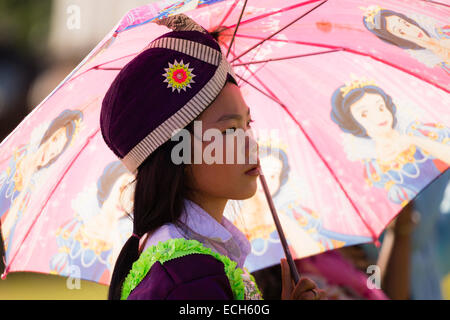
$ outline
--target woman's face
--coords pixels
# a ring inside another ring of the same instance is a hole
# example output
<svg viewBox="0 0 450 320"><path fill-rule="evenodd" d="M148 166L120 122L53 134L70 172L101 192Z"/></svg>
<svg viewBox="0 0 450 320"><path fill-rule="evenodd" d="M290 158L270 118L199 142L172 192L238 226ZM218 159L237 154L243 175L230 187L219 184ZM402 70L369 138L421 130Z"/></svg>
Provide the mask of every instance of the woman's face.
<svg viewBox="0 0 450 320"><path fill-rule="evenodd" d="M186 171L190 187L203 196L219 198L240 200L250 198L255 194L257 187L257 175L247 175L247 171L256 166L258 149L256 142L251 135L246 137L243 144L237 142L240 136L233 130L240 129L244 132L249 133L251 119L250 112L241 94L239 87L227 81L225 86L215 100L196 120L201 121L202 129L202 135L207 130L215 128L222 138L223 144L217 150L222 150L221 163L206 163L204 159L209 154L216 156L215 152L209 147L206 153L205 149L216 140L214 136L210 141L200 141L198 137L191 135L191 154L194 159L194 153L201 147L202 160L200 164L192 161ZM226 154L230 155L227 160ZM226 132L228 128L230 132Z"/></svg>
<svg viewBox="0 0 450 320"><path fill-rule="evenodd" d="M375 138L383 135L392 130L393 120L393 115L387 108L384 100L381 95L374 93L365 93L362 98L352 104L350 108L350 111L356 121L365 129L368 136Z"/></svg>
<svg viewBox="0 0 450 320"><path fill-rule="evenodd" d="M416 43L417 41L422 39L426 36L424 32L418 27L397 16L393 15L385 18L386 20L386 29L392 34L402 39L411 41Z"/></svg>
<svg viewBox="0 0 450 320"><path fill-rule="evenodd" d="M53 133L51 137L40 147L40 153L37 160L39 166L44 167L52 159L62 152L64 147L67 142L66 127L61 127Z"/></svg>

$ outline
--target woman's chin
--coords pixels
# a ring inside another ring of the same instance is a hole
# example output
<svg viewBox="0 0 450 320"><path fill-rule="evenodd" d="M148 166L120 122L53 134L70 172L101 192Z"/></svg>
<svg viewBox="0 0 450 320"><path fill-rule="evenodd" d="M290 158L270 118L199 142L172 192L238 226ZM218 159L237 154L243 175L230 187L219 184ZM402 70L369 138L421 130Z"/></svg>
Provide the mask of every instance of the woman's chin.
<svg viewBox="0 0 450 320"><path fill-rule="evenodd" d="M243 200L248 199L252 197L256 194L257 188L257 182L255 178L254 181L247 184L239 193L234 195L233 199L238 200Z"/></svg>

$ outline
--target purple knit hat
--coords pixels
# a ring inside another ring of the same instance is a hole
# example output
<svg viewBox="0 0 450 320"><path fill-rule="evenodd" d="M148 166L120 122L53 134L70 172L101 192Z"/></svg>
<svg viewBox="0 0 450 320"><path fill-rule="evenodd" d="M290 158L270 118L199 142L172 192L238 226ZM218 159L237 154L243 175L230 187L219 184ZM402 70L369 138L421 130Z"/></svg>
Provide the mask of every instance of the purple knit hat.
<svg viewBox="0 0 450 320"><path fill-rule="evenodd" d="M100 125L103 138L110 149L115 153L130 172L137 175L137 168L153 151L171 138L174 131L183 128L193 120L214 101L230 77L233 82L237 83L235 74L217 42L206 30L184 14L178 14L155 22L158 24L165 25L174 31L165 34L155 39L140 53L122 69L112 83L103 100L100 117Z"/></svg>

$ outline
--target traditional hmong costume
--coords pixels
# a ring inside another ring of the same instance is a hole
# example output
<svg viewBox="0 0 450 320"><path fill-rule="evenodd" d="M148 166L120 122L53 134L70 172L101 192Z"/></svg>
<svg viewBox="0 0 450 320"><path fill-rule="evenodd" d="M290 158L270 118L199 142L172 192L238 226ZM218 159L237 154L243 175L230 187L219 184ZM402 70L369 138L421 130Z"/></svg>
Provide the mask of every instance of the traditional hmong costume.
<svg viewBox="0 0 450 320"><path fill-rule="evenodd" d="M228 80L237 84L234 72L223 54L217 41L203 28L182 13L155 22L175 30L156 38L137 56L122 69L107 92L103 101L100 119L102 135L109 148L117 155L128 170L135 174L140 164L156 149L171 138L173 132L186 126L214 101ZM162 226L154 232L123 283L121 294L121 299L260 299L261 295L252 277L243 267L243 263L250 249L250 245L244 235L225 218L219 223L195 203L185 199L185 209L179 223Z"/></svg>
<svg viewBox="0 0 450 320"><path fill-rule="evenodd" d="M183 213L178 226L174 224L167 224L161 227L149 238L139 259L134 263L133 267L123 285L122 299L244 299L248 300L261 299L262 297L253 277L243 265L246 257L251 250L250 244L245 235L241 232L224 216L220 224L198 205L192 201L185 199L185 205L186 209Z"/></svg>

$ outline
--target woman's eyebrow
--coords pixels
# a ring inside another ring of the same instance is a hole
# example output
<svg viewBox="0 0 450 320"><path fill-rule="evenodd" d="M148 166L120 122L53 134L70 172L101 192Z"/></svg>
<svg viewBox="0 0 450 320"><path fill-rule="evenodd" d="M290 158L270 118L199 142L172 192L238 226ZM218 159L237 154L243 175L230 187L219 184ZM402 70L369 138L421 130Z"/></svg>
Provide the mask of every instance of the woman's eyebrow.
<svg viewBox="0 0 450 320"><path fill-rule="evenodd" d="M242 120L242 116L239 114L224 114L226 115L222 115L216 122L219 122L232 119L241 120ZM250 110L248 107L247 115L251 114L250 113Z"/></svg>

